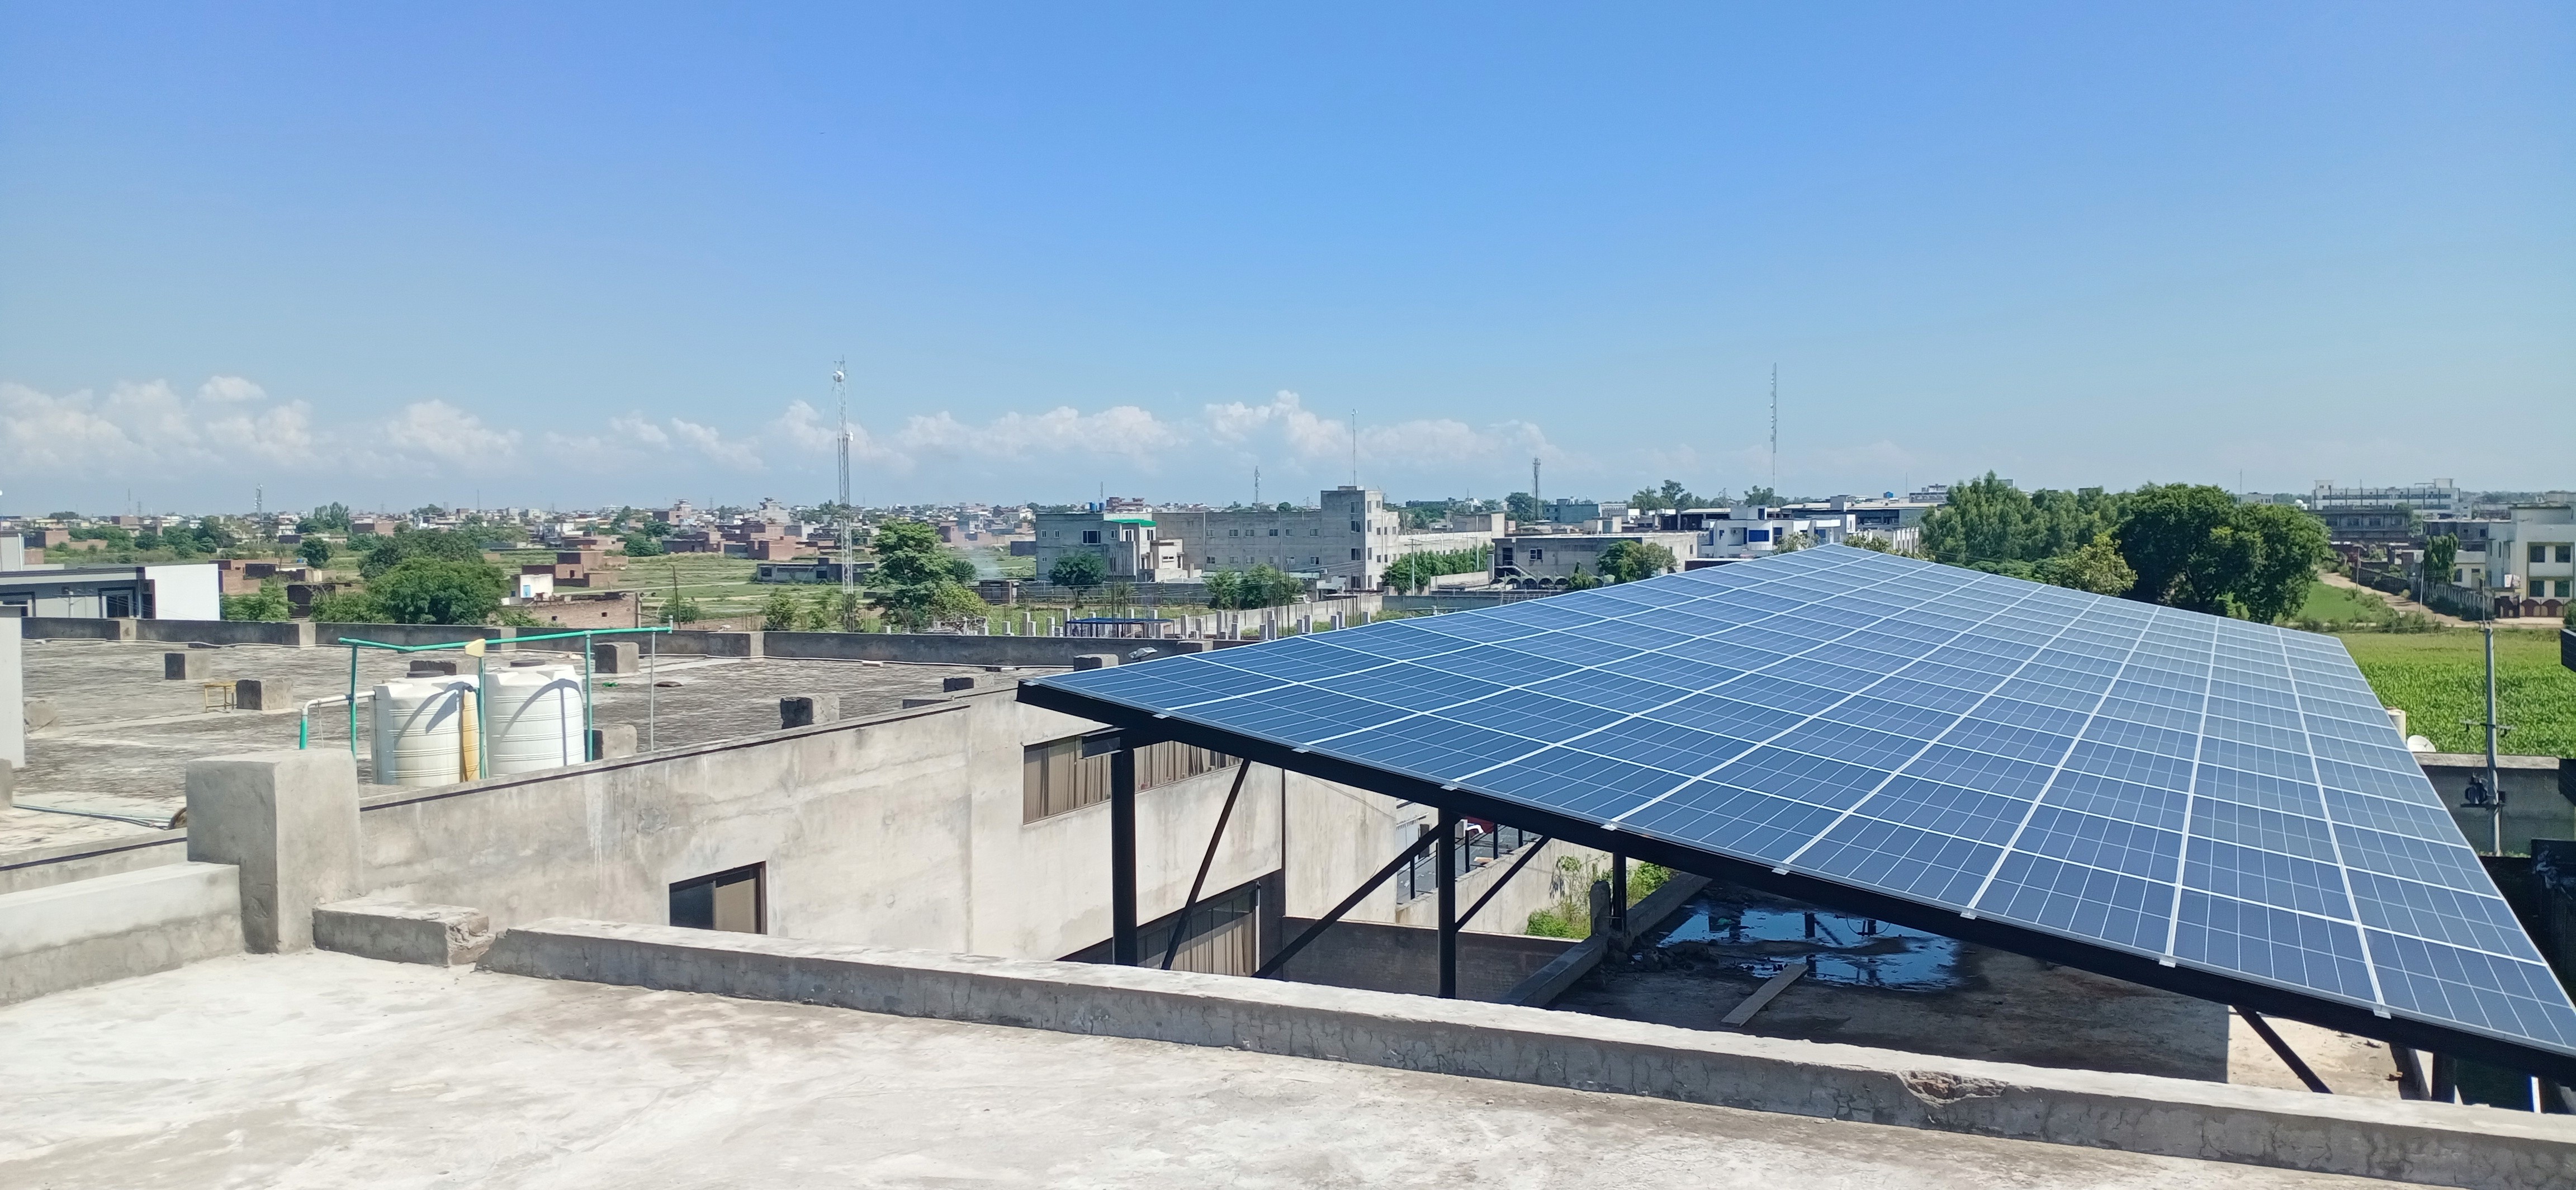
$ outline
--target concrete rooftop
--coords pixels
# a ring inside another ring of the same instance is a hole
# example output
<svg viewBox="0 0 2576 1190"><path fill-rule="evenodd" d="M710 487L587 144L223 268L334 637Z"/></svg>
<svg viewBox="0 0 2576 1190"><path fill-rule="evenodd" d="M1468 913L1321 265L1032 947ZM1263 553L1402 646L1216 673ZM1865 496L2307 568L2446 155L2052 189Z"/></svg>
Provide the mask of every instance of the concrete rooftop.
<svg viewBox="0 0 2576 1190"><path fill-rule="evenodd" d="M35 1187L586 1187L1043 1185L1198 1186L1374 1185L1800 1187L2312 1187L2386 1185L2366 1180L1748 1111L1191 1046L869 1014L840 1009L392 964L326 953L231 958L0 1007L0 1185Z"/></svg>
<svg viewBox="0 0 2576 1190"><path fill-rule="evenodd" d="M16 775L16 799L23 804L124 815L164 823L184 805L184 766L196 758L295 747L298 715L294 712L204 711L201 682L165 680L162 656L186 645L45 639L24 645L26 696L53 704L60 723L28 738L28 766ZM995 675L974 667L694 657L656 660L650 701L659 744L666 749L777 730L779 697L811 693L838 693L844 718L898 709L903 698L939 695L944 677L972 676L985 688L1055 670L1031 669ZM349 684L349 650L239 646L205 650L211 679L289 678L298 700L341 695ZM22 809L0 811L0 852L147 832L145 825ZM597 679L595 713L601 724L633 723L641 746L647 734L647 687L640 676ZM361 689L405 674L412 656L461 658L451 651L415 655L363 649L358 656ZM314 712L313 747L347 747L348 717L344 706ZM487 668L507 666L512 658L536 656L579 666L579 653L549 653L534 648L489 654ZM359 773L368 772L362 707Z"/></svg>

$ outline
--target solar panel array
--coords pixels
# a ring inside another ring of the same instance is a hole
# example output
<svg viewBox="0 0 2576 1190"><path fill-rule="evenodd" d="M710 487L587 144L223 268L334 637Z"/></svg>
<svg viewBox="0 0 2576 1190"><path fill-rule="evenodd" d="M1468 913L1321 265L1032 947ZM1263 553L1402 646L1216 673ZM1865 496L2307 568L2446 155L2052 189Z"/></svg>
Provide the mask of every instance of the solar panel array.
<svg viewBox="0 0 2576 1190"><path fill-rule="evenodd" d="M1046 679L1066 690L1785 870L2170 962L2563 1052L2576 1052L2576 1013L2337 640L1847 548L1829 547L1462 614L1420 618Z"/></svg>

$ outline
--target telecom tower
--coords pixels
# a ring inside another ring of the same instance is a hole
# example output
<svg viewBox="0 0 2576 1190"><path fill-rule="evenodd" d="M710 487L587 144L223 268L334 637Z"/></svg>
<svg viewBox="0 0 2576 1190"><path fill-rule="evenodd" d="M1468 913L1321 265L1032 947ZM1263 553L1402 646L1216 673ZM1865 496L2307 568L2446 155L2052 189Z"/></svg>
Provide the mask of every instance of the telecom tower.
<svg viewBox="0 0 2576 1190"><path fill-rule="evenodd" d="M838 527L842 598L840 608L844 630L854 629L857 587L856 580L850 460L851 435L847 413L846 386L846 358L837 360L831 377L837 405L839 426L836 440L838 460Z"/></svg>

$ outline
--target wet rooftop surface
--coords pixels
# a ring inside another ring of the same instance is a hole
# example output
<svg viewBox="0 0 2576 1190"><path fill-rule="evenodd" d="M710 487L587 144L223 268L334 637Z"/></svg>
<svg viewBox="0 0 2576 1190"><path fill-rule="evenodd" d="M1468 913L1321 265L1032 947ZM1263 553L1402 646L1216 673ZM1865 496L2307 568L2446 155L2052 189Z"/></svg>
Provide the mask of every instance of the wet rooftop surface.
<svg viewBox="0 0 2576 1190"><path fill-rule="evenodd" d="M2290 1089L2303 1084L2228 1007L2010 953L1726 885L1712 885L1675 916L1643 935L1628 955L1608 961L1551 1005L1561 1010L1708 1030L1727 1030L1722 1018L1791 961L1806 961L1812 972L1792 983L1740 1029L1758 1035L1853 1044L2034 1065L2159 1075ZM2293 1021L2274 1019L2284 1037L2337 1093L2396 1099L2393 1057L2377 1042Z"/></svg>
<svg viewBox="0 0 2576 1190"><path fill-rule="evenodd" d="M59 722L28 738L28 767L17 774L14 810L0 811L0 852L144 832L167 822L184 804L184 771L189 760L298 746L298 712L208 710L203 681L164 679L164 655L185 648L168 644L49 640L24 642L26 696L52 705ZM974 667L694 657L655 659L651 684L641 675L595 677L594 706L598 724L633 723L640 748L651 737L661 749L731 739L779 728L778 700L791 694L837 694L843 719L896 710L904 698L938 696L944 679L969 676L985 689L1055 670L1031 669L996 674ZM344 695L350 684L350 650L240 646L203 650L208 680L286 679L297 701ZM473 662L450 650L418 655L360 649L357 674L361 690L405 674L415 655ZM344 704L313 711L311 747L349 747L349 713ZM494 652L484 659L488 670L528 657L579 667L579 654L526 650ZM127 821L49 812L31 806L124 816ZM364 707L360 719L359 770L367 778Z"/></svg>

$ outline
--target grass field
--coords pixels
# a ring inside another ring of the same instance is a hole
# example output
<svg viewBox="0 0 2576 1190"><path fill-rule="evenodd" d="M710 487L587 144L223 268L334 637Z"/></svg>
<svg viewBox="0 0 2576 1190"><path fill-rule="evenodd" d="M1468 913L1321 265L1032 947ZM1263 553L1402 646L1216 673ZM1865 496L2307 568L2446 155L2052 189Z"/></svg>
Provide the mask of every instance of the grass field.
<svg viewBox="0 0 2576 1190"><path fill-rule="evenodd" d="M2401 634L2371 632L2338 634L2384 704L2408 711L2411 732L2427 736L2443 752L2483 752L2483 735L2460 720L2483 720L2484 674L2481 633L2470 629L2449 629L2436 632ZM2502 628L2496 632L2498 719L2516 728L2502 740L2501 750L2513 754L2576 756L2576 673L2561 666L2556 632Z"/></svg>

